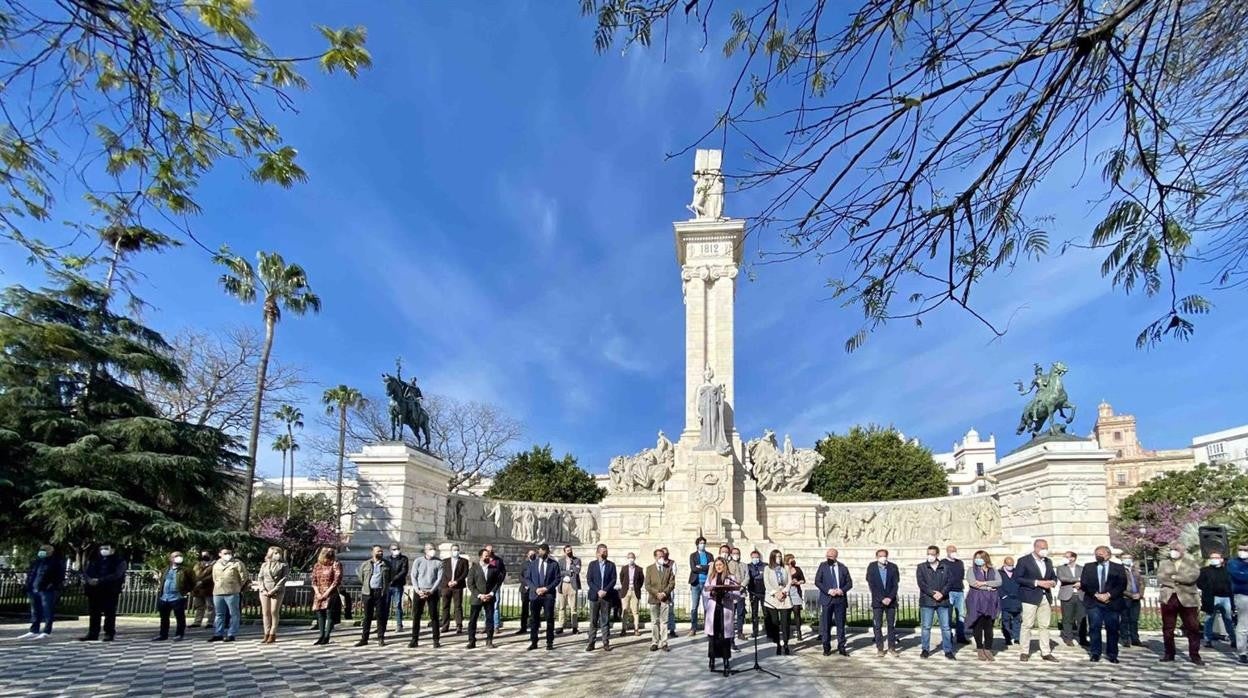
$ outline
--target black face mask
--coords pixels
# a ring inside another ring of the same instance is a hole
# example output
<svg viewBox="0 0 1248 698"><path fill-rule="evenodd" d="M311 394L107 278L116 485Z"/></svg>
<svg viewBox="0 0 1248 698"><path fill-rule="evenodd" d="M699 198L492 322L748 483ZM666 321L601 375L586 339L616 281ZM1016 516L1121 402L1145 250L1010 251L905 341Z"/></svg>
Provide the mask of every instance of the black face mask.
<svg viewBox="0 0 1248 698"><path fill-rule="evenodd" d="M828 557L827 560L829 564L835 564L837 560L837 558L833 557Z"/></svg>
<svg viewBox="0 0 1248 698"><path fill-rule="evenodd" d="M536 555L531 554L527 556L529 560L532 560L536 558Z"/></svg>

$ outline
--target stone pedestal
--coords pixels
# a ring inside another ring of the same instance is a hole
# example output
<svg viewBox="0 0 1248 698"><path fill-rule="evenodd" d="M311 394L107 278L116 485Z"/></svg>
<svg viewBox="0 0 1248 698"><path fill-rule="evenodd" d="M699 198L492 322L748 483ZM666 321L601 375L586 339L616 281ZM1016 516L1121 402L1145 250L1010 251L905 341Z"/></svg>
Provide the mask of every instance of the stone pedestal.
<svg viewBox="0 0 1248 698"><path fill-rule="evenodd" d="M362 559L368 556L371 546L380 545L387 549L391 542L397 542L410 554L428 542L436 542L441 538L447 515L448 483L452 473L439 458L397 442L364 445L363 452L348 456L358 468L358 484L356 525L348 550L343 553L344 559Z"/></svg>
<svg viewBox="0 0 1248 698"><path fill-rule="evenodd" d="M1106 492L1105 464L1115 453L1100 448L1093 440L1041 440L1027 445L1003 458L992 472L998 481L997 490L1001 510L1002 542L1022 552L1029 550L1033 538L1046 538L1054 551L1073 550L1082 558L1091 558L1095 546L1110 544Z"/></svg>
<svg viewBox="0 0 1248 698"><path fill-rule="evenodd" d="M787 548L813 544L818 545L818 514L823 503L818 495L807 493L784 493L771 492L764 493L766 517L765 526L767 539Z"/></svg>

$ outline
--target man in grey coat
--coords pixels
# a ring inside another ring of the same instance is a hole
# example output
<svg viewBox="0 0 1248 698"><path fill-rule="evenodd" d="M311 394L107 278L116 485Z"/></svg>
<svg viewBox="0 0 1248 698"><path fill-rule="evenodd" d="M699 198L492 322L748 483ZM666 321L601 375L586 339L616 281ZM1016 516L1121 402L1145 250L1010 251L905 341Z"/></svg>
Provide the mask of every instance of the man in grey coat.
<svg viewBox="0 0 1248 698"><path fill-rule="evenodd" d="M1068 550L1065 554L1065 563L1056 567L1057 578L1061 584L1058 593L1062 613L1061 622L1061 638L1066 645L1073 646L1077 638L1080 645L1087 645L1086 626L1086 614L1081 587L1081 580L1083 565L1077 563L1077 554Z"/></svg>
<svg viewBox="0 0 1248 698"><path fill-rule="evenodd" d="M422 613L427 606L434 648L440 647L439 602L439 590L443 577L443 563L437 556L433 543L425 543L424 556L411 561L410 584L412 591L412 633L408 648L414 648L418 646Z"/></svg>

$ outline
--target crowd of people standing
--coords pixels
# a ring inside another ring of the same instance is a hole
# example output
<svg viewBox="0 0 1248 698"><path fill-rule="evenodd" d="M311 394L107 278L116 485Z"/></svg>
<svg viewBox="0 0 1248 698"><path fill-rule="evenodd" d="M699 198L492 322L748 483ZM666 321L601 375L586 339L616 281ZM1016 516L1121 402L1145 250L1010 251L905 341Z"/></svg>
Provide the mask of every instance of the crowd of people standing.
<svg viewBox="0 0 1248 698"><path fill-rule="evenodd" d="M1119 647L1140 646L1139 617L1146 581L1129 555L1116 560L1107 545L1096 548L1093 561L1083 564L1072 550L1053 561L1046 540L1038 539L1029 554L995 563L988 551L976 550L966 565L954 545L929 547L914 573L918 590L920 657L933 656L931 633L940 629L940 654L955 660L955 644L974 644L978 660L996 661L994 632L999 626L1005 650L1016 645L1020 661L1030 661L1036 639L1041 661L1055 661L1050 633L1053 609L1060 608L1060 642L1085 647L1089 660L1118 663ZM546 544L527 549L518 574L522 601L519 634L529 634L528 650L537 650L544 620L545 649L553 650L555 634L579 633L579 598L583 590L588 607L589 629L586 651L610 651L613 614L640 636L643 599L651 614L650 651L667 651L676 630L674 595L680 575L667 547L654 550L652 564L640 565L631 551L618 567L603 544L586 566L568 545L556 560ZM387 555L380 545L353 571L364 616L358 645L385 644L390 621L403 633L405 599L411 628L409 648L420 646L422 619L427 617L433 647L439 647L453 620L456 634L463 633L463 599L468 596L467 648L476 648L480 634L489 649L502 622L498 599L508 573L504 560L487 544L472 561L461 556L457 544L445 560L427 543L422 557L411 560L394 544ZM713 555L701 536L689 556L690 634L706 636L710 670L728 673L732 654L745 639L747 605L756 638L761 609L763 631L777 655L792 654L791 640L801 640L808 579L791 553L750 551L749 563L742 561L740 549L724 544ZM275 644L291 569L281 548L270 546L254 577L229 548L201 552L198 562L188 564L182 551L170 551L155 592L160 628L153 641L185 639L188 607L194 614L189 627L211 626L211 642L234 642L239 634L243 592L255 589L261 612L264 644ZM1203 565L1176 542L1156 570L1165 662L1177 658L1175 629L1181 623L1189 661L1202 665L1201 647L1213 647L1215 619L1220 618L1241 664L1248 662L1248 545L1240 545L1228 565L1219 551L1211 552ZM114 640L118 600L126 579L127 563L111 544L101 544L80 575L87 601L88 627L82 641ZM848 654L846 622L854 575L831 547L813 575L819 618L811 623L825 654ZM883 548L863 573L870 599L875 652L880 656L898 653L896 625L902 570ZM317 645L325 645L353 599L345 592L346 573L333 547L319 551L309 575ZM31 611L31 628L21 639L45 639L52 633L54 613L66 580L66 561L46 544L31 563L25 584Z"/></svg>

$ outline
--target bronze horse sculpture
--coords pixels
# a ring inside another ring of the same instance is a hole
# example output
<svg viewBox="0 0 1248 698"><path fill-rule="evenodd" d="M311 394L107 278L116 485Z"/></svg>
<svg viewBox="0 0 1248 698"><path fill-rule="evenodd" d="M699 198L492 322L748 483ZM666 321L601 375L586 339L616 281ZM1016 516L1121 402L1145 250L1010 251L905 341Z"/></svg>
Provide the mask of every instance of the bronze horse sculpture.
<svg viewBox="0 0 1248 698"><path fill-rule="evenodd" d="M1017 382L1020 394L1025 395L1035 389L1035 395L1025 408L1016 431L1017 435L1029 431L1036 438L1048 422L1050 435L1064 434L1068 425L1073 421L1075 414L1075 407L1070 403L1061 378L1068 370L1065 364L1059 361L1052 364L1050 371L1046 376L1037 363L1034 377L1030 386L1024 389L1022 382ZM1059 414L1065 422L1059 422L1057 418Z"/></svg>
<svg viewBox="0 0 1248 698"><path fill-rule="evenodd" d="M420 401L422 393L414 383L406 383L401 378L383 373L382 376L389 402L389 414L391 422L392 440L402 441L404 425L410 429L418 447L427 449L430 443L429 416Z"/></svg>

